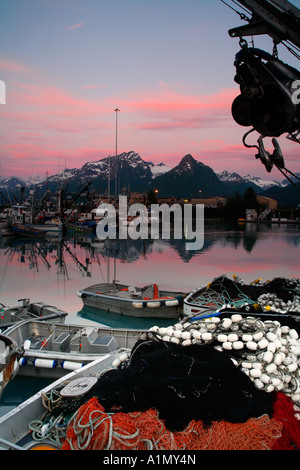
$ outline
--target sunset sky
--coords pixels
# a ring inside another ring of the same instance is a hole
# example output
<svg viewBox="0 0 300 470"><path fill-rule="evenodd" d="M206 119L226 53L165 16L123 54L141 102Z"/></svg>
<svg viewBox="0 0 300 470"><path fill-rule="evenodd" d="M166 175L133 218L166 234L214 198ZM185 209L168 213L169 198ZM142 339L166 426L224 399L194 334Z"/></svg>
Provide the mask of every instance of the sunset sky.
<svg viewBox="0 0 300 470"><path fill-rule="evenodd" d="M115 154L116 108L120 109L118 116L118 153L134 150L145 160L155 163L163 162L172 168L187 154L219 171L224 169L244 175L249 174L282 181L282 175L275 169L269 175L255 156L255 149L245 149L241 139L248 128L239 127L231 118L231 105L240 88L234 81L234 58L239 49L238 39L230 39L228 29L243 24L238 15L219 0L0 0L0 79L6 83L6 104L0 104L0 178L13 175L22 176L54 174L66 168L79 168L88 161L93 161ZM294 172L299 171L299 145L291 142L283 136L278 139L284 155L286 167ZM299 69L299 61L282 46L278 47L280 59ZM254 45L272 53L273 44L269 37L256 37ZM292 0L293 4L300 8L300 0ZM250 140L255 143L259 135L254 135Z"/></svg>

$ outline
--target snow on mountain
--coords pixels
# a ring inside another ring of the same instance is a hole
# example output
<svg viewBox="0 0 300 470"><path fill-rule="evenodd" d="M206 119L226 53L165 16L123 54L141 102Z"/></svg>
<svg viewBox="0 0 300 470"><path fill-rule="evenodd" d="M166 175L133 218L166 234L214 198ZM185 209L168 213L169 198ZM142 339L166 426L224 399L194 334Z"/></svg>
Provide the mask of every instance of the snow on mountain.
<svg viewBox="0 0 300 470"><path fill-rule="evenodd" d="M231 182L238 183L243 182L243 178L238 174L234 172L232 173L226 170L221 171L223 172L216 173L221 181L228 183L233 183Z"/></svg>
<svg viewBox="0 0 300 470"><path fill-rule="evenodd" d="M228 183L241 183L243 182L249 184L253 184L257 186L263 190L266 190L273 187L281 187L281 183L278 182L274 180L265 180L260 177L252 176L248 174L248 175L243 176L243 177L238 174L234 172L232 173L226 170L223 171L218 173L217 174L221 181Z"/></svg>
<svg viewBox="0 0 300 470"><path fill-rule="evenodd" d="M166 195L174 194L175 188L183 194L198 194L201 189L202 195L217 194L227 197L239 190L241 194L251 185L256 193L279 188L285 188L288 183L286 179L282 182L266 180L264 178L248 175L242 176L235 172L230 172L226 170L217 173L210 167L195 159L189 154L185 155L181 160L178 165L172 168L162 162L158 164L143 160L139 154L133 151L128 151L115 156L108 156L99 160L87 162L80 168L66 169L47 178L33 174L29 178L11 177L1 180L1 187L17 192L24 186L29 189L36 184L38 190L44 189L46 182L52 192L56 191L66 183L69 192L76 192L81 185L91 182L93 188L102 193L107 191L109 168L110 162L111 190L114 191L114 185L117 185L117 189L128 187L132 191L144 191L152 185L154 180L161 194L166 193Z"/></svg>
<svg viewBox="0 0 300 470"><path fill-rule="evenodd" d="M274 180L265 180L259 177L257 177L249 175L245 175L243 178L245 182L249 183L253 183L255 184L264 190L266 190L272 187L280 187L281 185L280 183Z"/></svg>
<svg viewBox="0 0 300 470"><path fill-rule="evenodd" d="M152 164L153 166L150 168L153 176L151 177L155 178L161 175L166 173L171 170L171 167L170 167L163 163L160 163L155 165L153 164Z"/></svg>

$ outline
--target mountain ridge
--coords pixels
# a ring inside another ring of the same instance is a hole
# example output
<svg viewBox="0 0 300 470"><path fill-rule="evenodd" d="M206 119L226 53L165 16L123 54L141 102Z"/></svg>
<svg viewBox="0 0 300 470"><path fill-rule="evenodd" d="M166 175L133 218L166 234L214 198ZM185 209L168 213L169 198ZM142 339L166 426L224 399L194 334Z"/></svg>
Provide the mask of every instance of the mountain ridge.
<svg viewBox="0 0 300 470"><path fill-rule="evenodd" d="M249 175L242 176L235 172L231 173L227 169L217 173L209 166L197 160L190 154L186 154L175 167L171 168L164 163L155 164L151 162L144 161L139 154L132 150L115 156L107 157L94 161L86 162L81 168L65 169L54 175L50 176L46 179L39 178L38 175L33 175L27 180L16 176L8 177L2 180L0 187L6 190L17 190L24 185L27 189L35 187L41 190L46 186L52 191L56 191L63 185L67 185L70 192L76 192L80 186L90 181L94 191L104 194L107 190L109 162L111 170L111 194L118 192L124 187L136 192L143 192L151 189L156 189L161 197L181 197L185 198L217 196L232 197L237 191L242 194L251 186L256 194L277 195L279 203L282 199L287 204L291 204L296 201L291 185L286 183L286 180L280 182L273 180L269 180Z"/></svg>

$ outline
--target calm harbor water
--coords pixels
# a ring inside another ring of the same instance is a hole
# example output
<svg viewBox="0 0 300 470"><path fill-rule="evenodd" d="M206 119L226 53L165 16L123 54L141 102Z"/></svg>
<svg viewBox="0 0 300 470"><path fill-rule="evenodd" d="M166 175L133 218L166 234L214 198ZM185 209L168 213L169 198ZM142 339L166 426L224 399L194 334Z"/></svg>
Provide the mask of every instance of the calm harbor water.
<svg viewBox="0 0 300 470"><path fill-rule="evenodd" d="M151 319L143 320L117 315L100 314L90 309L84 309L81 299L77 295L77 291L87 286L115 278L121 282L142 286L156 282L162 288L188 292L201 285L205 285L215 277L224 274L231 278L236 273L247 283L261 277L264 281L280 276L288 278L300 277L300 225L279 225L247 223L242 224L232 223L211 222L205 221L204 247L197 251L186 251L185 240L132 240L100 242L96 236L68 236L62 239L51 238L43 241L35 241L14 238L0 239L0 302L7 306L17 305L19 299L28 298L32 301L42 301L56 306L68 312L67 323L74 324L103 324L116 327L147 328L160 322ZM16 405L47 384L37 379L21 379L17 377L6 387L0 402L0 411ZM166 320L160 323L165 325L170 323Z"/></svg>
<svg viewBox="0 0 300 470"><path fill-rule="evenodd" d="M118 281L139 286L156 283L162 288L188 292L201 285L205 285L215 277L224 274L231 278L236 273L247 283L261 277L264 281L279 276L290 278L300 276L300 225L278 224L233 223L209 222L205 221L204 245L201 250L186 250L185 240L107 240L101 243L96 236L68 236L62 239L51 238L41 241L36 241L14 238L0 238L0 302L7 306L17 305L19 299L28 298L32 301L42 301L68 311L66 322L74 324L103 323L113 326L128 327L136 325L128 318L119 316L104 318L91 311L82 311L83 307L82 301L77 295L77 291L92 284L111 280L115 277ZM136 328L142 326L137 320Z"/></svg>

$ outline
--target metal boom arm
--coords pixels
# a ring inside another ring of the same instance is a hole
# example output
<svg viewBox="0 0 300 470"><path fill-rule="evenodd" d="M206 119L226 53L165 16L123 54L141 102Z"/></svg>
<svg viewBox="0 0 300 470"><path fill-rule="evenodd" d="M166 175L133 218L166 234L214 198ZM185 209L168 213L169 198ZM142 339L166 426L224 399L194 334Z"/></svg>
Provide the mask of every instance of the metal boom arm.
<svg viewBox="0 0 300 470"><path fill-rule="evenodd" d="M267 34L272 37L274 41L278 43L285 40L292 42L296 47L300 47L300 10L296 7L286 0L262 0L258 1L254 0L238 0L239 3L252 12L252 17L248 24L243 26L234 28L229 30L229 35L232 37L242 37L247 36Z"/></svg>

